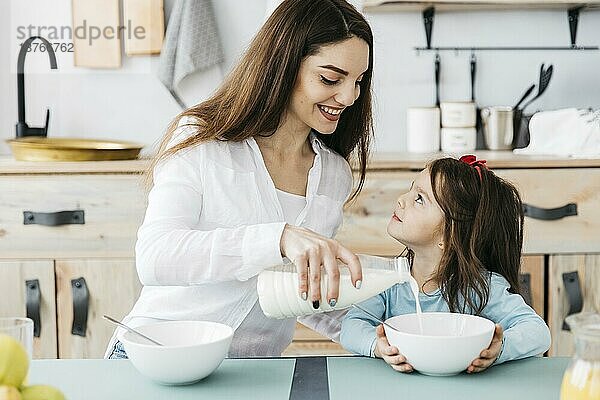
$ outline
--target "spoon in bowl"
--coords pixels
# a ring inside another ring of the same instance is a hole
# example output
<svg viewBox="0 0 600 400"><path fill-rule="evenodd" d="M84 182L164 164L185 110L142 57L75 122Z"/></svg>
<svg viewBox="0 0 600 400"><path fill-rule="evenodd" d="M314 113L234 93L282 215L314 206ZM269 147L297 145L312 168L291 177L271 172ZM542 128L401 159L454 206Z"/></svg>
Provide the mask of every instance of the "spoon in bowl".
<svg viewBox="0 0 600 400"><path fill-rule="evenodd" d="M103 318L134 334L139 336L152 343L159 346L164 346L163 344L151 338L124 324L106 315L103 315Z"/></svg>
<svg viewBox="0 0 600 400"><path fill-rule="evenodd" d="M358 304L352 304L352 306L362 311L380 323L398 332L402 332L393 326L382 320L378 317L368 311L362 307L357 305Z"/></svg>

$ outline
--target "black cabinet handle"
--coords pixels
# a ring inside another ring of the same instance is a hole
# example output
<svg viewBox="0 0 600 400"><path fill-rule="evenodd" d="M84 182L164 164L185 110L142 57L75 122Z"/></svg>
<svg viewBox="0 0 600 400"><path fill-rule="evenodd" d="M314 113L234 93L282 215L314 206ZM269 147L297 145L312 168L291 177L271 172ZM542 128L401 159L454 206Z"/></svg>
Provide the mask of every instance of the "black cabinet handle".
<svg viewBox="0 0 600 400"><path fill-rule="evenodd" d="M529 204L523 203L523 212L526 217L543 220L555 220L563 218L569 216L574 216L578 214L577 209L577 203L570 203L564 206L560 207L547 209L534 206Z"/></svg>
<svg viewBox="0 0 600 400"><path fill-rule="evenodd" d="M86 336L86 328L88 315L89 293L84 277L81 277L76 279L71 280L73 307L73 313L72 334L84 337Z"/></svg>
<svg viewBox="0 0 600 400"><path fill-rule="evenodd" d="M40 308L41 298L41 294L40 287L38 278L33 280L26 280L25 284L26 286L26 317L32 319L34 323L34 337L40 337L41 327Z"/></svg>
<svg viewBox="0 0 600 400"><path fill-rule="evenodd" d="M578 313L582 310L583 304L583 297L579 278L577 270L572 272L564 273L563 272L562 277L565 290L569 303L569 309L568 313L565 318L573 314ZM562 329L569 331L570 329L567 323L563 319L563 324Z"/></svg>
<svg viewBox="0 0 600 400"><path fill-rule="evenodd" d="M62 211L49 213L26 211L23 212L24 221L24 225L31 225L33 224L49 226L57 226L71 224L85 224L85 215L84 210L73 210L71 211Z"/></svg>
<svg viewBox="0 0 600 400"><path fill-rule="evenodd" d="M533 307L531 293L531 274L529 273L523 273L525 274L520 274L519 279L519 283L521 287L521 294L526 303L531 307Z"/></svg>

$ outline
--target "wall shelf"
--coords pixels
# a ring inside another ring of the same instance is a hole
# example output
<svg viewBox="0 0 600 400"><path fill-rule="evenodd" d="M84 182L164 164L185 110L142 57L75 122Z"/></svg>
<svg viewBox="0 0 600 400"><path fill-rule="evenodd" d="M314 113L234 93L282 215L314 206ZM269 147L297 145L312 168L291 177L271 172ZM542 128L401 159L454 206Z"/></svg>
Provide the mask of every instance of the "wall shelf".
<svg viewBox="0 0 600 400"><path fill-rule="evenodd" d="M541 10L546 9L552 9L565 10L582 7L586 9L600 9L600 1L596 0L583 2L563 1L559 0L545 1L525 0L527 1L509 0L498 0L494 1L486 0L482 1L476 0L465 0L461 1L451 0L422 1L396 0L363 0L363 11L368 12L420 11L423 11L428 8L435 7L436 11L462 11L485 10L509 10L522 9L526 10L537 9Z"/></svg>
<svg viewBox="0 0 600 400"><path fill-rule="evenodd" d="M514 0L468 0L464 1L456 0L437 0L432 2L408 0L363 0L363 8L364 12L381 11L421 11L426 37L426 47L414 47L416 51L491 51L522 50L527 51L536 50L574 50L578 51L587 50L598 50L598 46L577 46L576 41L579 15L582 10L600 10L600 0L594 0L586 2L577 2L558 0L545 1L527 0L522 1ZM571 46L510 46L506 47L496 46L482 46L470 47L458 46L432 47L431 42L435 12L440 11L502 10L511 10L514 9L553 9L566 10L570 33Z"/></svg>
<svg viewBox="0 0 600 400"><path fill-rule="evenodd" d="M438 47L413 47L417 52L422 51L433 51L437 52L444 51L451 51L458 52L465 51L469 52L480 51L566 51L596 51L600 49L598 46L470 46L440 46Z"/></svg>

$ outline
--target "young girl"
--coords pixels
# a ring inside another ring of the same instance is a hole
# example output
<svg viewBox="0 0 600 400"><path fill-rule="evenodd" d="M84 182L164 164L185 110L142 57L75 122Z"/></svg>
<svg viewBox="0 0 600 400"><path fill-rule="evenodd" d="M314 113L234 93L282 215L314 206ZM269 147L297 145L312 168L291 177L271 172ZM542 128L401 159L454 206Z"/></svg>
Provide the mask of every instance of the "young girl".
<svg viewBox="0 0 600 400"><path fill-rule="evenodd" d="M523 217L521 199L515 187L498 177L485 167L485 160L476 160L475 156L463 156L460 160L446 158L433 161L420 173L408 192L400 197L387 229L391 236L407 246L412 264L411 273L420 286L419 299L423 312L457 312L479 315L495 322L496 326L492 342L466 370L470 373L482 371L494 364L544 353L550 347L550 332L544 321L527 305L519 294L518 278L523 237ZM396 371L411 372L413 368L396 348L389 345L382 326L363 312L351 308L342 323L341 344L353 353L382 358ZM362 307L384 320L393 316L415 312L415 300L408 283L396 285L384 292L362 303Z"/></svg>

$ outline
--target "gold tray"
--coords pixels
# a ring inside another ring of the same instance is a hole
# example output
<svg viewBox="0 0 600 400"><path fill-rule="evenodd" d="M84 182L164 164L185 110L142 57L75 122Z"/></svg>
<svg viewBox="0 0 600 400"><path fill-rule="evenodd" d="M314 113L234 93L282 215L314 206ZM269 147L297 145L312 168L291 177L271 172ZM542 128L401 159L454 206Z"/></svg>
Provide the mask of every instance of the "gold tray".
<svg viewBox="0 0 600 400"><path fill-rule="evenodd" d="M137 143L122 141L88 139L76 138L51 138L34 136L5 140L11 147L12 152L15 159L21 161L89 161L122 160L136 159L138 157L143 145Z"/></svg>

